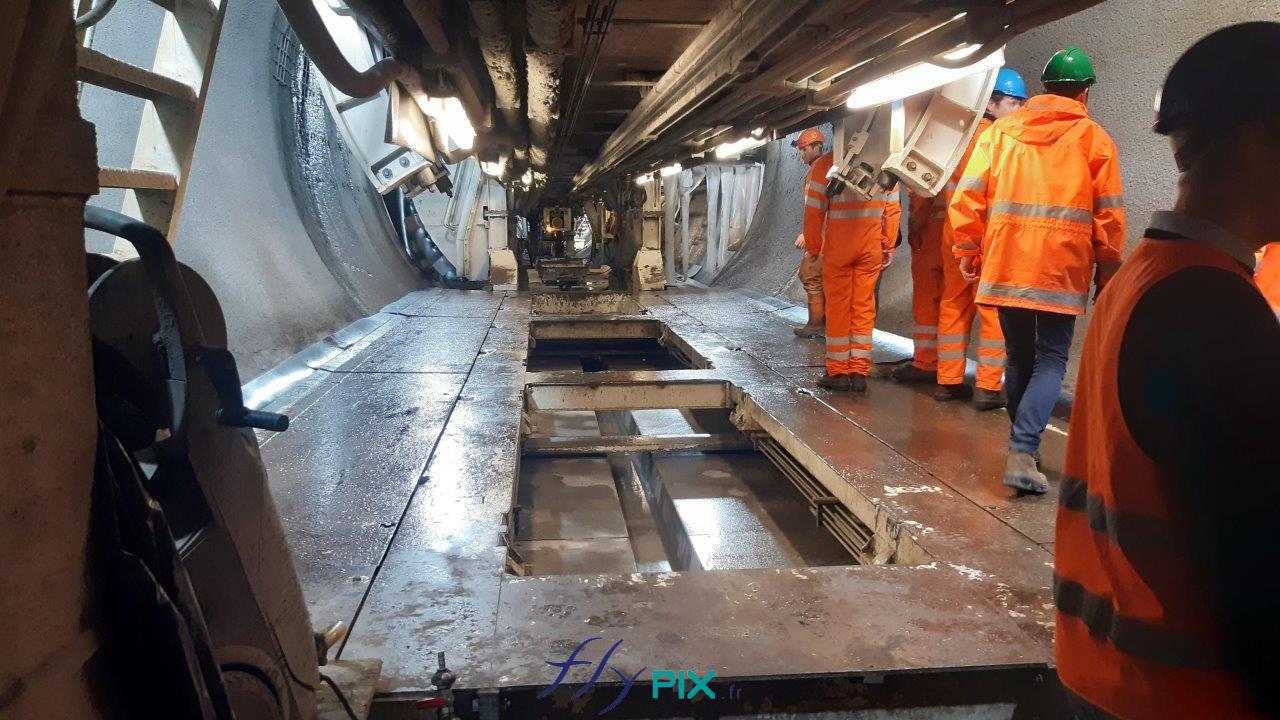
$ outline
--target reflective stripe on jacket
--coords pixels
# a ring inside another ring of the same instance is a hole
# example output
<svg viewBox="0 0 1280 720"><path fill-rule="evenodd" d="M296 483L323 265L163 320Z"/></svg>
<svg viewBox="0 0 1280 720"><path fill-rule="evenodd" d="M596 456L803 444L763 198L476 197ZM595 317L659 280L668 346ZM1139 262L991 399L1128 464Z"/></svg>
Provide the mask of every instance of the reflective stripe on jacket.
<svg viewBox="0 0 1280 720"><path fill-rule="evenodd" d="M977 303L1078 315L1084 312L1095 264L1109 274L1119 267L1124 244L1125 220L1120 172L1115 146L1103 128L1089 118L1083 103L1061 96L1043 95L1031 98L1020 110L996 122L980 136L948 210L955 256L981 255L981 275Z"/></svg>
<svg viewBox="0 0 1280 720"><path fill-rule="evenodd" d="M834 161L829 152L814 162L808 172L805 189L805 206L803 230L806 248L810 255L817 255L821 250L825 241L857 244L874 241L887 249L896 246L900 227L901 213L898 190L894 189L866 201L848 189L832 198L826 196L826 175Z"/></svg>
<svg viewBox="0 0 1280 720"><path fill-rule="evenodd" d="M1202 242L1144 240L1101 296L1086 336L1071 420L1056 522L1054 588L1056 611L1055 650L1059 676L1066 687L1090 703L1127 720L1255 716L1242 682L1225 667L1220 630L1203 588L1207 581L1189 549L1200 531L1194 517L1174 494L1176 470L1150 458L1131 432L1120 391L1121 355L1136 306L1152 287L1186 268L1217 268L1248 279L1246 271L1225 252Z"/></svg>

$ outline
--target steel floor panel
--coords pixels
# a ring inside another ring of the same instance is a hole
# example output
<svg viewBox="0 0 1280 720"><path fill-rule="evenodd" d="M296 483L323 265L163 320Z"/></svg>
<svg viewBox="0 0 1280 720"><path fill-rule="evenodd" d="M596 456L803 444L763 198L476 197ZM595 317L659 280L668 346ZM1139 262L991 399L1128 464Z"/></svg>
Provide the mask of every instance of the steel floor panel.
<svg viewBox="0 0 1280 720"><path fill-rule="evenodd" d="M316 530L306 524L341 472L333 466L309 481L327 441L359 446L327 464L342 467L378 454L395 458L396 495L404 520L378 536L383 544L394 533L340 656L383 660L382 693L427 691L436 651L445 651L463 689L525 688L549 684L556 674L546 660L559 660L589 636L623 640L628 665L719 668L719 677L835 676L964 668L1045 666L1052 661L1051 564L1053 497L1012 499L997 483L1008 424L999 413L977 414L966 406L934 403L918 390L874 379L868 396L838 396L813 389L815 341L793 339L791 322L766 303L726 291L672 291L642 295L639 302L714 366L704 370L536 374L523 370L531 303L527 294L448 293L436 290L415 293L385 311L406 316L339 367L428 368L431 356L446 357L458 374L357 372L327 391L295 420L302 432L286 447L291 431L271 439L265 452L291 541L299 558L318 552L344 553L346 538L373 515ZM524 384L551 381L606 383L678 379L730 380L758 409L767 428L789 432L790 451L820 463L820 480L842 499L883 509L927 553L929 561L919 565L518 577L506 573L499 537L516 488ZM429 428L402 421L399 412L444 377L457 398L433 450ZM348 590L312 581L306 588L313 607L350 605ZM430 330L438 320L467 334L467 353L447 346L455 341ZM1045 461L1056 467L1060 440L1050 438ZM397 378L382 385L343 385L364 378ZM327 433L306 430L308 420L332 425ZM431 458L421 482L409 468Z"/></svg>
<svg viewBox="0 0 1280 720"><path fill-rule="evenodd" d="M463 382L464 375L357 374L344 376L328 392L291 418L290 430L273 435L261 449L269 473L270 485L316 627L326 627L335 620L352 621L372 575L378 566Z"/></svg>
<svg viewBox="0 0 1280 720"><path fill-rule="evenodd" d="M543 686L554 678L548 660L562 661L578 644L592 636L623 643L608 663L631 675L643 667L715 669L717 678L862 674L907 670L1043 663L1043 652L1008 618L981 602L960 577L936 567L857 567L711 571L682 573L514 578L504 581L496 637L495 672L502 687ZM565 682L585 682L595 667L583 667L572 671Z"/></svg>
<svg viewBox="0 0 1280 720"><path fill-rule="evenodd" d="M1019 496L1000 482L1007 457L1008 414L1003 410L976 411L970 403L936 402L930 395L933 385L903 385L884 378L871 378L869 392L863 397L818 390L824 401L878 439L903 453L921 468L1039 544L1053 541L1060 471L1065 453L1066 437L1061 420L1053 419L1042 441L1043 468L1052 486L1046 497ZM820 377L820 371L787 370L785 375L810 386Z"/></svg>
<svg viewBox="0 0 1280 720"><path fill-rule="evenodd" d="M370 346L353 358L342 369L354 372L414 373L452 373L467 372L473 363L488 331L487 318L469 317L406 317L394 322L376 344Z"/></svg>

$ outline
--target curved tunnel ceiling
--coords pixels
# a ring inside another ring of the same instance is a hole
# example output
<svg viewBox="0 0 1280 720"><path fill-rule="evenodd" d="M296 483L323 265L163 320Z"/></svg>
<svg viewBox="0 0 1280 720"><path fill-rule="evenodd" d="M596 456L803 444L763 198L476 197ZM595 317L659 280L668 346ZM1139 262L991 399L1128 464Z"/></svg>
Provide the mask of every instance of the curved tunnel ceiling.
<svg viewBox="0 0 1280 720"><path fill-rule="evenodd" d="M442 2L438 0L345 0L371 31L383 38L394 57L416 70L416 79L430 94L459 96L477 133L475 152L483 160L507 159L507 178L535 177L532 188L512 183L526 208L539 199L559 200L671 162L693 162L722 142L736 140L757 127L773 138L839 113L853 87L967 44L998 47L1017 34L1096 4L1101 0L745 0L550 0Z"/></svg>

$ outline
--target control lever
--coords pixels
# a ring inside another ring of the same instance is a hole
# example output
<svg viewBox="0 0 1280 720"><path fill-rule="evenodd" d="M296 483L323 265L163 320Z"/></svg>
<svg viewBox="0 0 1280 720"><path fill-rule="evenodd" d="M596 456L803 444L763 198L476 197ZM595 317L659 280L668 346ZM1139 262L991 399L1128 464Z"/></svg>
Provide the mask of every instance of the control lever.
<svg viewBox="0 0 1280 720"><path fill-rule="evenodd" d="M240 380L234 358L230 352L224 348L197 345L192 348L192 359L204 368L219 399L220 407L217 413L217 421L222 425L232 427L248 427L279 432L287 430L289 425L289 417L282 414L258 410L252 410L244 406Z"/></svg>
<svg viewBox="0 0 1280 720"><path fill-rule="evenodd" d="M459 677L446 666L444 652L438 652L438 668L431 678L431 683L436 692L435 696L419 700L416 705L420 709L437 709L437 718L443 720L454 718L454 699L452 688Z"/></svg>

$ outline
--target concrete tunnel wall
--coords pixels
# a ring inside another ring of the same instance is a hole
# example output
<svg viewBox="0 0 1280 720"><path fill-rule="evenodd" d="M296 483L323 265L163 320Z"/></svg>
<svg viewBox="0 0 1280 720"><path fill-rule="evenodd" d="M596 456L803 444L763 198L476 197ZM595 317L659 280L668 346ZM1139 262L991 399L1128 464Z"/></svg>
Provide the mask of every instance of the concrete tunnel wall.
<svg viewBox="0 0 1280 720"><path fill-rule="evenodd" d="M229 2L175 245L178 259L196 269L216 291L227 320L230 348L237 358L242 379L247 381L302 348L422 285L421 275L407 262L379 197L349 155L315 86L315 79L274 2ZM82 106L86 117L98 127L99 160L103 165L129 166L143 102L88 86ZM121 0L95 39L95 48L142 66L150 66L162 16L145 0ZM105 191L91 202L119 210L123 191ZM89 251L109 251L110 239L96 235L87 239ZM286 50L284 71L276 67L282 43Z"/></svg>
<svg viewBox="0 0 1280 720"><path fill-rule="evenodd" d="M1090 114L1110 133L1119 150L1128 220L1126 255L1138 244L1152 211L1169 208L1175 197L1177 174L1166 140L1151 131L1154 97L1171 65L1181 53L1202 36L1220 27L1251 20L1280 20L1280 0L1221 0L1211 3L1183 0L1155 4L1138 0L1112 0L1015 38L1006 49L1007 65L1022 73L1033 93L1042 91L1038 76L1048 58L1060 48L1075 44L1091 56L1100 80L1090 96ZM744 248L715 281L717 285L743 288L800 302L804 296L793 276L800 256L791 244L800 229L803 199L801 192L805 168L786 138L769 146L763 194ZM911 333L909 249L904 245L882 279L877 327L908 337ZM1066 387L1073 387L1089 314L1076 327L1076 339L1069 363ZM1223 101L1249 102L1247 97Z"/></svg>

